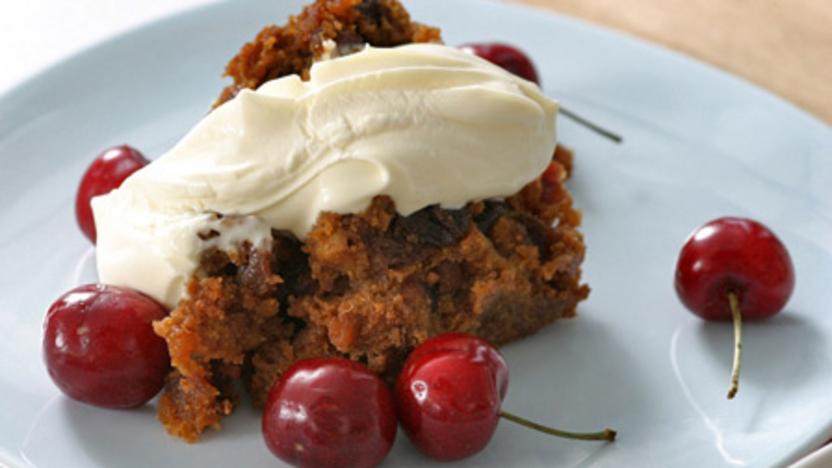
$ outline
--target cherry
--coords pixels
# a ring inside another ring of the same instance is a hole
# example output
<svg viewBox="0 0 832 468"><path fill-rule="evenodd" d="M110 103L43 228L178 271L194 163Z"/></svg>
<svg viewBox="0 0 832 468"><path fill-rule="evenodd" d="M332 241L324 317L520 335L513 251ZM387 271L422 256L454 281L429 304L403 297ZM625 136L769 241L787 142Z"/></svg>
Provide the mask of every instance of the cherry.
<svg viewBox="0 0 832 468"><path fill-rule="evenodd" d="M262 419L262 431L266 444L274 455L286 462L298 466L335 467L370 467L378 465L391 450L397 431L395 408L390 390L376 375L360 364L343 358L314 358L299 361L290 367L270 390Z"/></svg>
<svg viewBox="0 0 832 468"><path fill-rule="evenodd" d="M46 366L51 378L64 394L79 401L107 408L128 408L142 405L159 392L169 371L169 358L165 341L154 333L151 322L164 318L167 313L165 308L152 299L131 289L97 284L89 284L70 290L55 301L48 310L44 327L43 347Z"/></svg>
<svg viewBox="0 0 832 468"><path fill-rule="evenodd" d="M711 221L693 232L682 248L677 262L675 276L675 289L681 301L689 310L706 320L733 321L735 330L735 343L734 360L728 398L733 398L737 393L741 361L742 339L742 320L762 320L777 314L786 304L794 288L795 276L791 259L783 243L765 226L758 222L742 218L726 217Z"/></svg>
<svg viewBox="0 0 832 468"><path fill-rule="evenodd" d="M96 243L96 232L92 210L90 202L93 197L106 194L120 186L126 178L139 169L150 163L138 150L126 145L108 148L96 158L87 169L82 178L76 196L75 205L76 219L82 231L91 242Z"/></svg>
<svg viewBox="0 0 832 468"><path fill-rule="evenodd" d="M433 354L438 353L474 354L478 353L479 358L483 360L483 364L491 371L493 379L498 385L500 400L504 399L508 388L509 371L505 361L498 351L486 341L468 334L460 333L446 333L435 337L423 343L412 351L409 356L409 360L416 361Z"/></svg>
<svg viewBox="0 0 832 468"><path fill-rule="evenodd" d="M574 433L548 428L501 410L501 405L508 386L508 370L505 361L496 349L484 340L473 336L453 333L439 336L427 341L415 349L407 359L395 387L395 395L400 422L409 438L419 450L431 457L445 461L462 459L481 451L491 439L501 418L556 436L587 440L614 440L615 432L608 429L598 433Z"/></svg>
<svg viewBox="0 0 832 468"><path fill-rule="evenodd" d="M535 67L529 56L514 46L502 43L472 43L459 46L463 50L472 53L522 78L540 85L539 77Z"/></svg>

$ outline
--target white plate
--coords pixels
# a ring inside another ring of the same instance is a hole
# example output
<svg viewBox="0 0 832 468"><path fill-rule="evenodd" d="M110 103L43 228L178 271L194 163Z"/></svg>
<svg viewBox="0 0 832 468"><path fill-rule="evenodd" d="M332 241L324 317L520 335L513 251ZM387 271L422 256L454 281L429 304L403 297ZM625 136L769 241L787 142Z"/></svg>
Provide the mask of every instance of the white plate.
<svg viewBox="0 0 832 468"><path fill-rule="evenodd" d="M832 203L832 133L828 127L781 100L721 72L659 48L576 21L513 6L473 0L408 2L415 19L443 27L448 43L498 39L519 44L537 60L547 92L575 110L624 134L626 143L616 146L561 118L561 140L577 150L577 167L571 187L585 215L584 230L589 247L585 273L593 292L576 320L559 323L531 338L504 348L513 376L505 408L550 424L581 431L610 426L621 431L615 444L558 441L503 422L488 449L459 466L764 466L788 463L822 443L832 432ZM262 27L300 9L301 1L261 2L219 3L153 24L75 56L0 98L0 259L0 330L0 463L49 467L276 466L261 440L255 412L244 406L225 423L225 429L192 446L166 436L149 406L137 411L105 411L77 404L61 396L48 378L40 359L41 320L51 300L80 281L92 279L91 249L75 225L72 202L79 175L102 147L128 142L157 157L205 113L224 82L218 77L227 59ZM729 214L750 216L769 224L789 246L797 269L797 289L785 312L770 322L746 326L745 365L739 398L730 403L724 398L731 355L731 330L724 324L704 324L682 309L673 292L672 273L679 246L692 228L712 218ZM429 465L400 435L387 466Z"/></svg>

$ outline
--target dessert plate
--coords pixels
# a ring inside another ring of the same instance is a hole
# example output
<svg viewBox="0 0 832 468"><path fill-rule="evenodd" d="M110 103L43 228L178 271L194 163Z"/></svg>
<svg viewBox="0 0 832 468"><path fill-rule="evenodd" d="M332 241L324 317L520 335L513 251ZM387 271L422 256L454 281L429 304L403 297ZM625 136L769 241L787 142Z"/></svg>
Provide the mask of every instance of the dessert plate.
<svg viewBox="0 0 832 468"><path fill-rule="evenodd" d="M407 5L416 19L443 27L447 43L497 39L518 44L536 59L546 92L576 111L624 135L624 143L618 146L560 118L560 140L576 150L577 166L570 186L585 215L584 230L589 247L584 276L594 290L575 320L560 322L536 335L504 349L513 377L505 408L571 430L619 429L620 439L613 444L560 441L503 422L488 449L458 466L769 466L790 463L832 436L832 220L832 130L784 101L727 74L655 46L570 19L520 7L475 0L411 0ZM40 357L41 322L52 299L82 281L94 281L93 251L75 225L72 200L80 175L93 156L107 146L128 142L154 157L166 150L206 112L224 82L218 77L227 59L265 24L282 21L302 6L302 1L261 2L251 1L217 3L148 25L71 58L0 97L0 255L6 264L0 274L0 447L0 465L50 467L277 466L262 441L256 412L244 404L219 433L209 433L199 445L187 445L164 434L151 405L135 411L106 411L75 403L60 395L47 376ZM743 379L737 400L724 399L731 359L732 331L726 324L705 324L683 310L672 289L672 274L679 247L692 229L711 218L729 214L754 217L773 228L789 247L797 269L797 288L785 312L769 322L746 326ZM419 466L431 464L400 435L386 466Z"/></svg>

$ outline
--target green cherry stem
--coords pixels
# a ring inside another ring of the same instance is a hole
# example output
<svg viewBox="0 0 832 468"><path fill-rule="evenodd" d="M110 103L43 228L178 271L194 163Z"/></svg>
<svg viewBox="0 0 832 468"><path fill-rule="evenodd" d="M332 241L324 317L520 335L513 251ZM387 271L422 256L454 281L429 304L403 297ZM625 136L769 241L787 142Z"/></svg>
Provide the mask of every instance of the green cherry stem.
<svg viewBox="0 0 832 468"><path fill-rule="evenodd" d="M559 106L559 113L594 132L618 144L623 143L623 137L610 130L607 129L589 120L562 106Z"/></svg>
<svg viewBox="0 0 832 468"><path fill-rule="evenodd" d="M500 417L525 427L554 436L563 438L580 440L595 441L614 441L618 432L608 429L599 432L589 433L583 433L564 431L548 427L526 419L505 411L500 411Z"/></svg>
<svg viewBox="0 0 832 468"><path fill-rule="evenodd" d="M733 321L734 331L734 356L729 390L727 394L727 399L733 399L737 393L738 389L741 366L742 346L742 316L738 298L735 292L728 292L728 298Z"/></svg>

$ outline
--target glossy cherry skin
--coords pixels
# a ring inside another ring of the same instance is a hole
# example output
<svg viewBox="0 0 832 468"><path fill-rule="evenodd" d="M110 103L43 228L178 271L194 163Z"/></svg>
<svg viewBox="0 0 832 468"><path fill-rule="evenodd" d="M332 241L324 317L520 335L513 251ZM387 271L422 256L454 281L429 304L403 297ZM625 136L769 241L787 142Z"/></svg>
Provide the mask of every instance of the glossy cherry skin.
<svg viewBox="0 0 832 468"><path fill-rule="evenodd" d="M514 46L502 43L473 43L460 46L461 49L472 53L499 66L516 75L540 85L540 81L539 76L535 67L529 56Z"/></svg>
<svg viewBox="0 0 832 468"><path fill-rule="evenodd" d="M94 244L96 240L96 232L92 210L90 202L93 197L106 194L121 185L125 179L139 169L150 163L138 150L126 145L108 148L94 160L83 175L76 195L75 206L76 219L80 228L84 234Z"/></svg>
<svg viewBox="0 0 832 468"><path fill-rule="evenodd" d="M360 364L343 358L316 358L298 361L286 371L271 389L262 416L262 431L266 444L273 454L285 462L296 466L323 467L372 467L381 463L392 447L397 431L395 408L391 391L376 375Z"/></svg>
<svg viewBox="0 0 832 468"><path fill-rule="evenodd" d="M400 423L411 441L420 451L433 458L445 461L457 460L468 457L482 450L492 437L499 421L502 401L508 387L508 369L504 360L495 348L482 339L466 335L443 335L427 341L416 349L408 358L396 383L395 394Z"/></svg>
<svg viewBox="0 0 832 468"><path fill-rule="evenodd" d="M750 219L727 217L714 220L694 231L683 246L678 259L675 276L675 287L678 295L685 306L694 313L707 320L719 320L730 321L732 317L727 296L730 291L737 295L744 320L758 320L767 318L779 312L786 304L794 288L795 276L793 265L786 247L767 227Z"/></svg>
<svg viewBox="0 0 832 468"><path fill-rule="evenodd" d="M462 333L452 332L436 336L422 343L409 354L407 362L419 360L428 354L456 352L472 355L479 355L483 363L489 367L500 390L500 400L504 399L508 388L509 372L505 361L497 349L484 340L475 336Z"/></svg>
<svg viewBox="0 0 832 468"><path fill-rule="evenodd" d="M49 375L62 392L73 399L105 408L128 408L142 405L156 395L162 387L170 368L170 361L165 341L154 333L151 322L164 318L167 313L164 307L152 299L131 289L97 284L91 284L74 288L56 300L48 310L44 327L43 346L44 358Z"/></svg>

